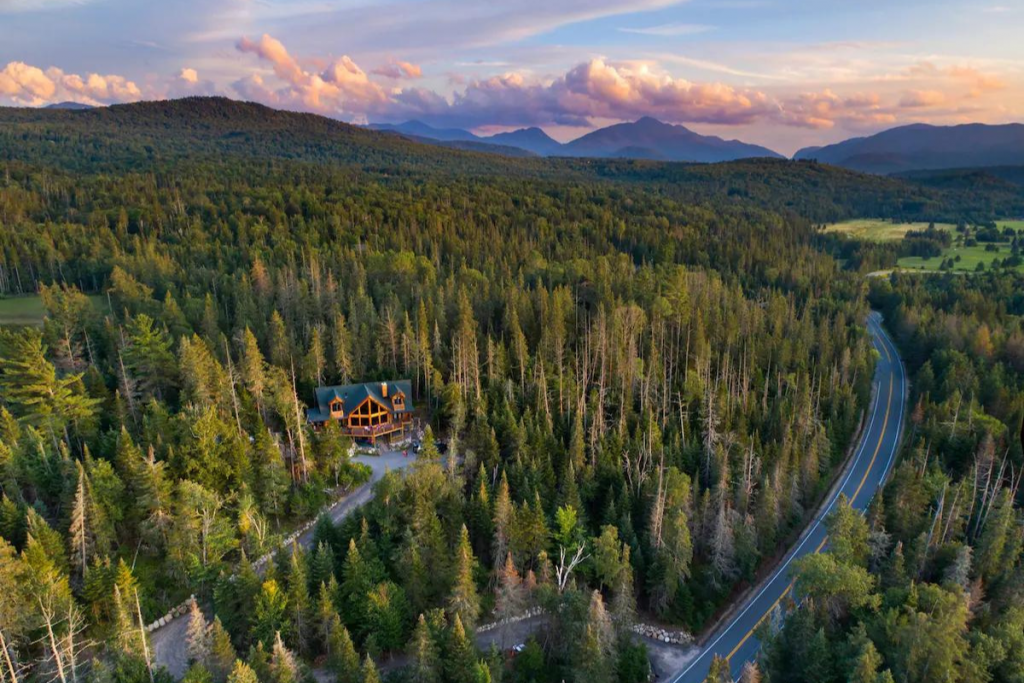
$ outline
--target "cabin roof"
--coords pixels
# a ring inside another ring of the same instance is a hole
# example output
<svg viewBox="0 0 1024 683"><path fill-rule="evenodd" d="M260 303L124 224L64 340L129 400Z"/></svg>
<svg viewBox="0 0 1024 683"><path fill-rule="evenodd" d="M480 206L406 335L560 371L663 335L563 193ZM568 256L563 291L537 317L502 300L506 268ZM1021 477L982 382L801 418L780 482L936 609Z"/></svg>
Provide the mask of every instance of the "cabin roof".
<svg viewBox="0 0 1024 683"><path fill-rule="evenodd" d="M347 416L348 412L360 404L368 397L383 405L396 414L413 412L411 380L390 380L385 382L369 382L358 384L318 387L315 391L316 406L307 410L307 419L311 422L323 422L330 419L330 403L336 399L340 399L344 405L342 417ZM405 397L404 408L395 410L391 399L400 392ZM388 385L388 398L383 397L382 388L383 383Z"/></svg>

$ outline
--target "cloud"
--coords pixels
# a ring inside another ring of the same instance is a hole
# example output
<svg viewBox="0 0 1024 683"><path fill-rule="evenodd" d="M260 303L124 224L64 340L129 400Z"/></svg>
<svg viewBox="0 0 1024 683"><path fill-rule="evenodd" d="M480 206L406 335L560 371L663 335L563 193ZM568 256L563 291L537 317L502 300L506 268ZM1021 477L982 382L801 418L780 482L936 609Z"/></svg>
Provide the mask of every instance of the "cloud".
<svg viewBox="0 0 1024 683"><path fill-rule="evenodd" d="M197 71L194 69L186 67L182 69L178 77L183 81L190 84L194 84L198 83L199 79Z"/></svg>
<svg viewBox="0 0 1024 683"><path fill-rule="evenodd" d="M422 71L420 66L406 61L392 61L387 64L378 67L372 71L373 74L396 80L401 79L419 79L422 75Z"/></svg>
<svg viewBox="0 0 1024 683"><path fill-rule="evenodd" d="M56 92L56 85L40 68L20 62L9 62L0 74L0 94L22 103L31 103L50 100Z"/></svg>
<svg viewBox="0 0 1024 683"><path fill-rule="evenodd" d="M388 96L381 86L369 80L367 74L347 55L335 60L319 73L305 70L280 41L265 33L257 42L244 37L235 45L240 52L253 54L271 65L275 75L284 85L274 92L256 73L235 83L235 89L242 94L265 102L338 115L364 114L379 111L388 103Z"/></svg>
<svg viewBox="0 0 1024 683"><path fill-rule="evenodd" d="M947 100L946 94L938 90L910 90L904 94L900 101L900 106L906 108L922 108L933 107L945 104Z"/></svg>
<svg viewBox="0 0 1024 683"><path fill-rule="evenodd" d="M699 24L675 23L670 23L650 27L634 28L622 27L618 29L620 32L643 35L664 37L675 36L694 35L707 32L713 30L713 27Z"/></svg>
<svg viewBox="0 0 1024 683"><path fill-rule="evenodd" d="M611 63L599 58L578 65L554 79L536 80L515 72L469 82L461 92L455 92L450 101L429 98L430 109L419 113L451 124L473 127L485 125L534 125L555 124L573 126L588 126L593 119L632 119L650 115L672 122L706 122L733 124L749 122L767 114L774 106L763 93L716 83L695 83L652 70L647 63ZM421 92L413 96L403 91L396 99L405 107L425 101Z"/></svg>
<svg viewBox="0 0 1024 683"><path fill-rule="evenodd" d="M65 72L55 66L45 70L22 62L9 62L0 74L0 95L8 98L15 103L36 106L50 102L70 100L96 105L139 100L144 94L132 80L119 75L102 75L94 73L84 76Z"/></svg>
<svg viewBox="0 0 1024 683"><path fill-rule="evenodd" d="M893 124L897 119L894 113L882 105L882 97L876 93L857 93L843 97L829 89L818 92L810 92L784 98L779 102L780 108L776 117L777 121L786 125L801 128L828 130L840 124L853 129L870 129Z"/></svg>
<svg viewBox="0 0 1024 683"><path fill-rule="evenodd" d="M278 40L266 34L256 42L245 37L236 45L241 52L253 54L271 65L276 82L268 82L262 74L253 74L234 83L237 94L272 105L309 110L349 119L403 120L416 117L437 125L467 127L549 125L590 128L595 121L628 120L651 116L670 123L742 126L765 123L823 131L839 126L857 130L875 129L898 122L900 110L929 110L947 101L942 89L905 90L901 99L870 90L840 94L828 88L799 93L782 91L774 94L757 89L718 82L699 82L672 76L651 62L591 59L552 77L540 78L515 71L483 78L448 77L453 90L448 96L420 86L386 89L371 80L355 62L345 55L318 73L303 67ZM926 74L986 84L981 74L965 69L939 69L930 65L919 65L917 79ZM371 73L391 79L419 72L393 62Z"/></svg>

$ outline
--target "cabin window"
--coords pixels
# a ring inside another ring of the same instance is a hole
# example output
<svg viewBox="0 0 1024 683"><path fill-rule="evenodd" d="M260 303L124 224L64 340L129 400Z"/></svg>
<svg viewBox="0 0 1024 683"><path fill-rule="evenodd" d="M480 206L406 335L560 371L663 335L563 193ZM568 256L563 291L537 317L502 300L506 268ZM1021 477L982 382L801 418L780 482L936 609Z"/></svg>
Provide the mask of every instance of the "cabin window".
<svg viewBox="0 0 1024 683"><path fill-rule="evenodd" d="M396 409L404 409L404 395L396 395L393 399L393 404Z"/></svg>
<svg viewBox="0 0 1024 683"><path fill-rule="evenodd" d="M386 407L373 401L366 401L351 412L348 418L350 427L374 427L390 423L390 414Z"/></svg>
<svg viewBox="0 0 1024 683"><path fill-rule="evenodd" d="M330 403L330 410L332 414L342 413L343 403L339 400L335 400Z"/></svg>

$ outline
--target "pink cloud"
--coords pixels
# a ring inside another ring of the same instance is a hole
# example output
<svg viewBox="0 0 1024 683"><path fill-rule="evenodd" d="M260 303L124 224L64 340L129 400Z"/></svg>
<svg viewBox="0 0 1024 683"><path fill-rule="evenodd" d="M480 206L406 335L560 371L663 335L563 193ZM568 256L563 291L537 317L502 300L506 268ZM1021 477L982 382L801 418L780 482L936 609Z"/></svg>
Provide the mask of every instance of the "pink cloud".
<svg viewBox="0 0 1024 683"><path fill-rule="evenodd" d="M910 90L905 93L900 100L900 107L913 109L918 108L927 108L939 106L946 103L947 98L944 92L937 90Z"/></svg>
<svg viewBox="0 0 1024 683"><path fill-rule="evenodd" d="M373 74L378 75L395 80L404 79L417 79L422 77L422 70L420 66L406 61L393 61L378 67L372 71Z"/></svg>
<svg viewBox="0 0 1024 683"><path fill-rule="evenodd" d="M199 79L198 73L195 69L186 67L182 69L178 77L183 81L190 84L194 84L198 83Z"/></svg>
<svg viewBox="0 0 1024 683"><path fill-rule="evenodd" d="M347 55L335 60L319 73L305 70L280 41L265 33L257 42L244 37L235 45L240 52L253 54L271 64L276 77L284 83L283 87L273 91L256 73L235 83L235 88L239 93L260 101L339 115L363 114L379 111L388 103L388 97L383 88L370 80L365 72Z"/></svg>
<svg viewBox="0 0 1024 683"><path fill-rule="evenodd" d="M881 96L876 93L857 93L847 96L841 96L829 89L819 92L811 92L783 98L779 103L779 109L775 118L781 123L795 127L825 130L833 128L838 124L857 129L865 129L889 125L896 122L896 116L883 105Z"/></svg>
<svg viewBox="0 0 1024 683"><path fill-rule="evenodd" d="M55 66L45 70L20 62L9 62L0 74L0 94L19 104L38 105L61 100L73 100L91 104L104 104L117 102L142 100L143 93L133 81L119 75L102 75L94 73L83 76L65 72Z"/></svg>
<svg viewBox="0 0 1024 683"><path fill-rule="evenodd" d="M40 68L20 62L10 62L0 73L0 93L22 103L31 103L50 100L56 92L57 86Z"/></svg>

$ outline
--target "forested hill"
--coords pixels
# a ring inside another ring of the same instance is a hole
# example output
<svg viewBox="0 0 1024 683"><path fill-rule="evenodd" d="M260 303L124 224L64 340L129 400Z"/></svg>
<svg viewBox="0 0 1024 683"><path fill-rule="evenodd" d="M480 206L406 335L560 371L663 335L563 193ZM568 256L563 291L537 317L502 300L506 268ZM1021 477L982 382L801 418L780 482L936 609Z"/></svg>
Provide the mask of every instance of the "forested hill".
<svg viewBox="0 0 1024 683"><path fill-rule="evenodd" d="M323 661L342 683L379 680L374 661L410 662L409 680L440 682L640 683L651 679L647 655L629 627L640 616L699 631L797 537L839 470L870 396L874 350L860 323L868 307L864 280L821 250L814 222L855 215L944 215L1006 210L983 193L961 205L956 192L805 163L761 161L692 165L624 161L515 159L421 145L319 118L209 98L84 111L0 110L0 298L20 308L36 292L47 316L35 327L0 328L0 643L11 682L168 683L141 626L193 594L209 609L190 615L187 641L188 683L292 683L309 680L308 667ZM979 669L948 681L1021 681L997 654L1022 652L1012 590L1023 585L1010 505L1001 503L978 538L978 574L959 531L980 521L933 523L929 505L942 483L917 464L896 471L887 527L872 525L871 552L892 559L883 588L910 586L907 598L868 595L866 530L857 533L856 567L818 582L842 593L819 602L822 623L791 632L773 652L772 682L847 683L845 660L802 657L845 648L843 606L894 605L885 621L863 616L896 678L858 678L929 683L944 666L922 644L961 654ZM1009 279L976 294L897 282L891 291L871 290L908 344L941 350L934 363L915 368L924 462L959 462L926 448L942 439L963 455L986 443L977 468L947 500L987 517L999 488L990 489L1006 429L978 412L1019 425L1019 306L973 332L974 317L1023 288ZM323 517L310 550L283 553L259 576L251 564L362 477L335 425L313 432L302 417L320 385L409 379L419 416L448 441L447 468L427 433L417 467L381 479L374 500L338 526ZM971 596L988 595L997 621L967 650L965 617L913 633L904 630L944 604L929 590L918 614L914 582L942 575L954 555L958 587L983 577ZM516 658L476 651L471 635L482 622L510 620L531 607L549 615ZM923 533L934 527L950 530L934 554ZM963 300L953 316L944 311L954 294Z"/></svg>
<svg viewBox="0 0 1024 683"><path fill-rule="evenodd" d="M1019 194L925 187L905 180L877 177L811 162L758 159L716 164L693 164L613 159L556 159L518 158L428 145L311 114L292 113L218 97L197 97L175 100L139 103L84 110L0 108L0 163L8 162L8 168L44 166L72 172L173 172L184 167L229 165L231 176L278 172L283 162L324 165L333 169L372 175L375 180L392 183L410 177L422 180L497 178L539 179L563 184L605 182L652 186L661 194L681 201L747 204L798 215L817 223L858 216L932 220L978 219L1024 212L1024 203ZM246 165L232 163L237 156L247 159Z"/></svg>

